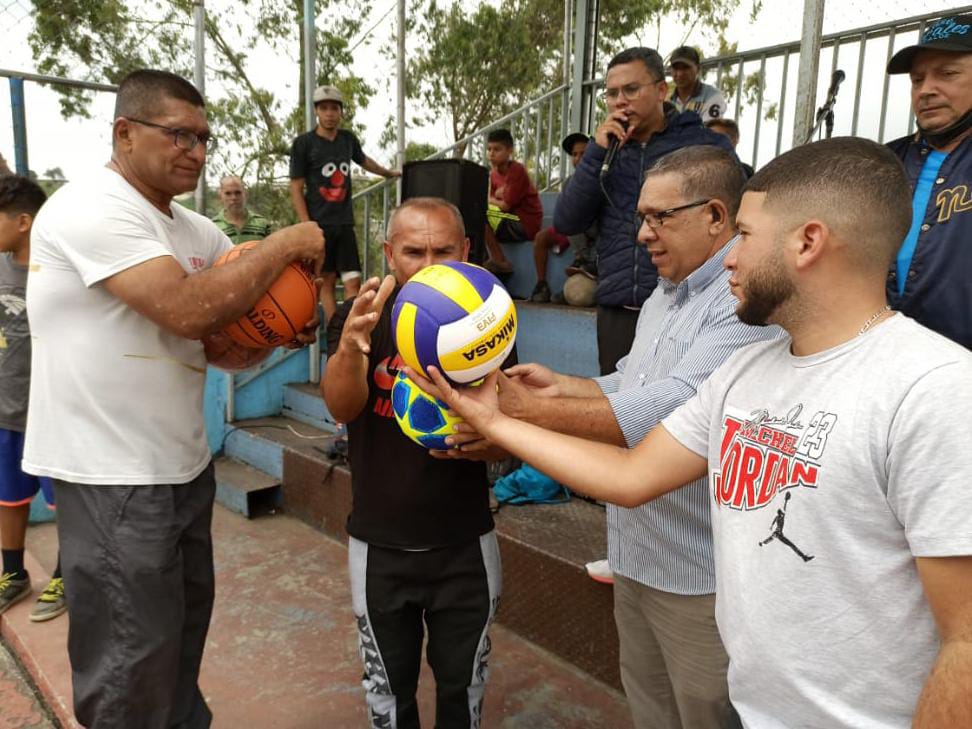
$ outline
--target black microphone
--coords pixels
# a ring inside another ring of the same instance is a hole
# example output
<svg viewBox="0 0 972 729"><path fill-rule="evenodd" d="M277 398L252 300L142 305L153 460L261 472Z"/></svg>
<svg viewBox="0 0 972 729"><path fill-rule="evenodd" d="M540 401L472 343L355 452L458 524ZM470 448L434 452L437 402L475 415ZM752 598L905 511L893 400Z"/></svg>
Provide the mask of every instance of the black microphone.
<svg viewBox="0 0 972 729"><path fill-rule="evenodd" d="M846 76L844 72L838 69L833 73L829 90L827 96L827 101L831 103L835 100L840 84L845 80Z"/></svg>
<svg viewBox="0 0 972 729"><path fill-rule="evenodd" d="M602 178L607 174L621 145L621 139L613 135L610 135L610 143L601 168L600 175ZM621 119L620 122L626 133L629 123L627 119Z"/></svg>

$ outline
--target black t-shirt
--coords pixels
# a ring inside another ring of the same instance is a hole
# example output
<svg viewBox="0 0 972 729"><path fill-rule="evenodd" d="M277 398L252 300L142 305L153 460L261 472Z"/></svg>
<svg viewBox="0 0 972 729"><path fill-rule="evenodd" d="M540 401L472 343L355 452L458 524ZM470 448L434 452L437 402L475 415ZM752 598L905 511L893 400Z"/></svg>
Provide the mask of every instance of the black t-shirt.
<svg viewBox="0 0 972 729"><path fill-rule="evenodd" d="M305 179L305 198L310 218L320 225L354 225L351 197L351 161L363 166L366 157L356 136L349 131L341 129L333 141L323 138L313 130L297 137L292 144L290 163L290 179Z"/></svg>
<svg viewBox="0 0 972 729"><path fill-rule="evenodd" d="M467 541L493 530L493 521L489 508L487 471L484 463L462 460L437 460L403 434L395 421L391 399L391 389L402 362L396 350L390 316L397 292L390 298L372 335L368 369L368 398L364 410L348 427L353 501L346 531L352 536L373 545L411 549L442 547ZM352 301L348 301L338 308L327 327L328 356L335 354Z"/></svg>

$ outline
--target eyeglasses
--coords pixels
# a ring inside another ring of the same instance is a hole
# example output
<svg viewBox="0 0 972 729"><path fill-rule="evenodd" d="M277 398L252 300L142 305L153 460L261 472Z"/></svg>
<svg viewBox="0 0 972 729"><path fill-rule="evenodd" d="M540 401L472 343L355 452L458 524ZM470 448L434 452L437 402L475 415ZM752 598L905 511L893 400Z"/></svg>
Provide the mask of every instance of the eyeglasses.
<svg viewBox="0 0 972 729"><path fill-rule="evenodd" d="M649 83L632 83L619 87L606 89L602 92L602 96L605 100L612 101L616 100L621 96L630 101L633 100L639 96L642 88L654 85L660 82L656 79Z"/></svg>
<svg viewBox="0 0 972 729"><path fill-rule="evenodd" d="M683 205L652 213L643 214L638 214L638 218L642 224L646 224L653 229L661 228L664 224L665 220L672 217L679 212L685 210L704 205L711 201L709 199L705 199Z"/></svg>
<svg viewBox="0 0 972 729"><path fill-rule="evenodd" d="M197 145L202 144L209 151L216 147L216 138L208 133L204 133L199 135L189 131L181 129L169 127L155 123L135 118L125 117L128 121L136 123L141 125L160 129L172 136L175 146L180 149L187 151L193 150Z"/></svg>

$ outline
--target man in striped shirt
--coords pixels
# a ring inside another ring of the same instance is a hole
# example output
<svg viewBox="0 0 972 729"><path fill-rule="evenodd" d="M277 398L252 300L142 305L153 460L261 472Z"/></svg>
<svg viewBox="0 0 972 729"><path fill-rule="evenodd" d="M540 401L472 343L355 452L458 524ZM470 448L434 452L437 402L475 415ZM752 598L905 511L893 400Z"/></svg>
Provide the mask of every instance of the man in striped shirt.
<svg viewBox="0 0 972 729"><path fill-rule="evenodd" d="M222 232L226 234L235 245L245 242L264 239L271 233L271 226L268 220L259 214L251 212L247 206L247 193L240 177L229 175L221 178L218 194L224 209L214 217L213 221Z"/></svg>
<svg viewBox="0 0 972 729"><path fill-rule="evenodd" d="M634 448L654 426L694 395L700 384L738 348L756 341L783 335L777 327L752 327L739 322L723 262L735 240L735 218L745 178L734 156L716 146L697 146L680 149L660 159L648 172L638 201L639 243L646 247L662 279L641 309L631 352L619 361L615 373L592 379L561 375L535 363L512 367L500 385L500 405L507 414L558 431ZM609 562L615 576L615 616L619 634L622 680L637 729L736 726L726 687L727 658L714 621L715 577L707 482L705 478L638 508L607 507ZM482 447L473 441L461 450Z"/></svg>

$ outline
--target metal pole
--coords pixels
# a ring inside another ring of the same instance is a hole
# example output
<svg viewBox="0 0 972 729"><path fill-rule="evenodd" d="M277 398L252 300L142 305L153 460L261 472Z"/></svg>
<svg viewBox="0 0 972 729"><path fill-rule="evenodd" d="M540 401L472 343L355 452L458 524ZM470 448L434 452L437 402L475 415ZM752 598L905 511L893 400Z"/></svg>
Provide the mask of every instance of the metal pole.
<svg viewBox="0 0 972 729"><path fill-rule="evenodd" d="M316 73L315 69L316 49L316 37L314 0L304 0L303 7L304 39L303 55L304 59L304 92L305 130L310 131L316 127L316 118L313 101L313 92L316 87Z"/></svg>
<svg viewBox="0 0 972 729"><path fill-rule="evenodd" d="M27 176L29 172L27 138L24 87L23 79L11 77L9 81L14 135L15 170L18 175Z"/></svg>
<svg viewBox="0 0 972 729"><path fill-rule="evenodd" d="M194 84L201 95L205 98L205 11L204 0L193 0L195 29L194 48L195 57ZM194 197L196 213L206 215L206 170L204 165L200 175Z"/></svg>
<svg viewBox="0 0 972 729"><path fill-rule="evenodd" d="M406 25L406 0L398 0L397 43L397 150L396 160L397 164L397 169L401 170L405 162L405 150L406 144L405 131L406 67L405 47Z"/></svg>
<svg viewBox="0 0 972 729"><path fill-rule="evenodd" d="M813 127L816 96L816 90L825 0L804 0L804 12L798 75L798 83L794 117L793 147L804 143Z"/></svg>
<svg viewBox="0 0 972 729"><path fill-rule="evenodd" d="M306 131L312 131L316 126L316 117L313 100L313 93L317 83L315 66L316 52L315 0L303 0L303 34L304 38L303 51L304 73L304 125ZM319 339L320 335L308 349L309 382L320 382L321 372L321 352Z"/></svg>
<svg viewBox="0 0 972 729"><path fill-rule="evenodd" d="M582 128L583 98L583 85L585 73L586 59L588 45L587 41L588 23L588 0L576 0L574 20L573 67L573 77L570 98L570 131L588 131Z"/></svg>

